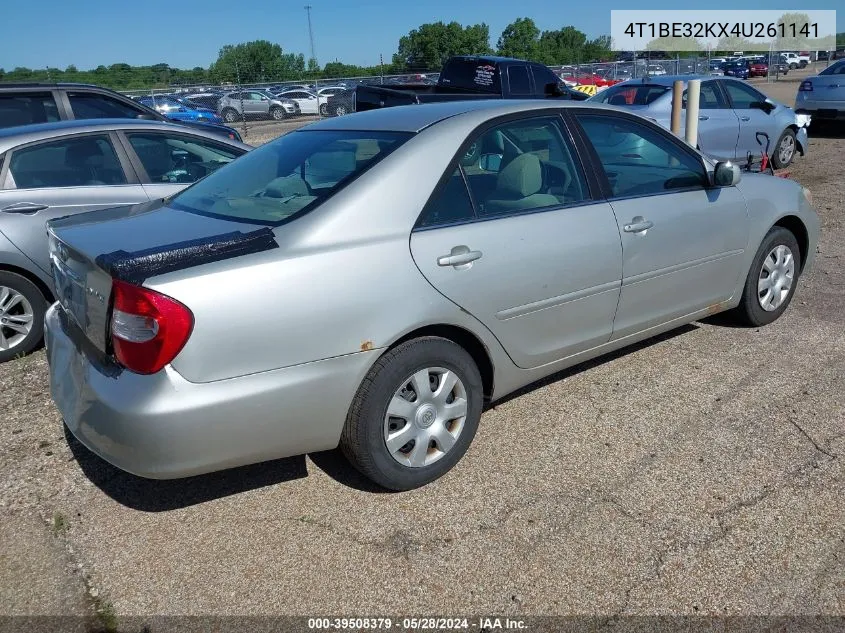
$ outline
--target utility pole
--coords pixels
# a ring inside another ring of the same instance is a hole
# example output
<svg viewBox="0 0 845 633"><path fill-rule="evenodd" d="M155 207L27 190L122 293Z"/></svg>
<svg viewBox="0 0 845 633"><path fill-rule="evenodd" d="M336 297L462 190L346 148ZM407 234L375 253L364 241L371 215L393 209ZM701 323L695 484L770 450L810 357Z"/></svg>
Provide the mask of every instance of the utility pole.
<svg viewBox="0 0 845 633"><path fill-rule="evenodd" d="M311 13L312 5L307 5L304 7L307 13L309 35L310 41L311 58L315 60L316 64L316 55L315 51L314 40L311 17Z"/></svg>
<svg viewBox="0 0 845 633"><path fill-rule="evenodd" d="M312 5L305 5L305 9L307 14L308 28L310 43L311 59L313 59L316 65L317 62L316 57L313 32L311 18L311 13ZM318 96L318 116L320 111L319 104L319 97L317 76L314 77L314 91Z"/></svg>

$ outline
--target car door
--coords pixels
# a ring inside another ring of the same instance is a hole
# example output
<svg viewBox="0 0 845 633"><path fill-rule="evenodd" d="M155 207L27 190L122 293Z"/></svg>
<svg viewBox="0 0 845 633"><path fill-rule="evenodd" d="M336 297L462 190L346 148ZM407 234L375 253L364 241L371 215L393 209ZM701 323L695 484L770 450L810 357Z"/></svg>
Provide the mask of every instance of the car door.
<svg viewBox="0 0 845 633"><path fill-rule="evenodd" d="M483 323L498 339L518 367L534 368L607 342L611 334L621 280L621 244L611 207L588 186L584 171L559 116L534 116L502 120L467 139L462 160L448 169L411 236L411 252L420 271L439 292Z"/></svg>
<svg viewBox="0 0 845 633"><path fill-rule="evenodd" d="M174 131L122 130L119 136L141 182L150 199L161 199L174 194L245 153L245 150L214 141L200 136Z"/></svg>
<svg viewBox="0 0 845 633"><path fill-rule="evenodd" d="M698 137L698 144L701 151L709 156L725 160L731 160L735 158L740 126L738 117L713 79L701 83ZM685 130L685 120L687 99L684 91L684 115L682 123Z"/></svg>
<svg viewBox="0 0 845 633"><path fill-rule="evenodd" d="M115 137L107 132L75 135L27 144L13 149L6 157L0 177L0 231L23 252L48 274L50 270L45 223L50 219L97 209L149 201L148 197L119 146L115 146Z"/></svg>
<svg viewBox="0 0 845 633"><path fill-rule="evenodd" d="M246 94L249 98L244 101L244 105L247 116L262 117L269 116L269 98L262 93L255 91L251 91Z"/></svg>
<svg viewBox="0 0 845 633"><path fill-rule="evenodd" d="M711 187L705 165L696 153L663 128L621 113L600 113L578 112L576 116L600 164L608 198L614 210L622 240L623 262L621 295L613 329L613 340L727 301L742 274L743 253L748 239L748 221L745 200L736 187Z"/></svg>
<svg viewBox="0 0 845 633"><path fill-rule="evenodd" d="M775 111L768 113L758 107L752 107L752 104L758 104L766 100L765 96L751 86L736 80L726 80L720 81L729 100L730 104L739 120L739 133L736 152L736 158L743 159L750 153L758 157L765 146L758 143L756 136L758 132L764 132L770 136L770 152L773 151L782 131L775 115Z"/></svg>

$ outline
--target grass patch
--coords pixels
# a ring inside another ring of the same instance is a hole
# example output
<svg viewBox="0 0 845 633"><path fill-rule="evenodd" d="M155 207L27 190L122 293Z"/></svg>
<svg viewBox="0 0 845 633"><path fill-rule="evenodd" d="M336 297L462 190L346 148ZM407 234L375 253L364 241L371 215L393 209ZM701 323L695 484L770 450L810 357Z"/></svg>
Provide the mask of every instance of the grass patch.
<svg viewBox="0 0 845 633"><path fill-rule="evenodd" d="M93 599L96 617L102 627L101 631L108 633L115 633L118 629L118 620L115 608L112 603L97 597Z"/></svg>
<svg viewBox="0 0 845 633"><path fill-rule="evenodd" d="M54 534L59 535L66 534L70 527L69 521L66 518L62 513L57 511L53 516L52 527Z"/></svg>

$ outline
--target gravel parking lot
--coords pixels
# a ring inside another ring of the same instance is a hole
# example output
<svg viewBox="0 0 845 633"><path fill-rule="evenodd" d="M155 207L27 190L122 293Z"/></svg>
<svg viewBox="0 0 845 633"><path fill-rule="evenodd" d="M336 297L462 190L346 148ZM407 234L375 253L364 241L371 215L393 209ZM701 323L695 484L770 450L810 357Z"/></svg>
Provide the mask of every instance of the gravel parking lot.
<svg viewBox="0 0 845 633"><path fill-rule="evenodd" d="M333 452L279 461L181 481L153 482L126 475L93 456L66 434L49 398L44 352L0 366L0 614L98 614L99 623L122 630L154 615L242 614L355 615L584 614L614 616L662 614L711 615L845 614L845 233L844 130L812 134L810 157L798 158L790 175L811 189L823 225L816 266L801 282L793 303L781 321L761 329L735 328L721 315L563 373L495 406L483 416L478 434L466 458L444 478L423 489L398 495L374 491ZM793 103L798 78L756 85L780 101ZM247 143L279 132L280 124L251 125Z"/></svg>

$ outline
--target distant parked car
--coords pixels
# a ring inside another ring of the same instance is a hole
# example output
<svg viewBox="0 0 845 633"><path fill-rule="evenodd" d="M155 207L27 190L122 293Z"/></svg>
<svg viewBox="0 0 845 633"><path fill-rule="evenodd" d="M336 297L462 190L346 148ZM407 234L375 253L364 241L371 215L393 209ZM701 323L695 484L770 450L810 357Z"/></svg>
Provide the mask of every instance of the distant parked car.
<svg viewBox="0 0 845 633"><path fill-rule="evenodd" d="M0 128L38 123L67 120L124 118L169 121L163 114L113 90L87 84L65 83L0 83ZM178 123L186 127L200 129L240 142L241 137L237 130L224 125L198 120L183 120Z"/></svg>
<svg viewBox="0 0 845 633"><path fill-rule="evenodd" d="M452 469L470 447L486 404L568 367L725 310L733 319L758 328L775 321L787 310L803 274L813 268L820 224L806 191L796 182L763 174L742 175L737 165L712 161L648 119L606 107L568 101L507 101L496 99L388 108L325 120L271 141L164 202L51 221L48 231L59 299L45 317L50 390L61 419L83 445L117 467L147 478L176 478L340 446L353 465L381 487L400 491L427 485ZM443 489L492 475L481 454ZM762 335L747 344L749 354L771 343ZM663 393L662 408L686 393ZM616 400L624 396L608 390L594 397ZM786 333L802 324L790 322L778 329ZM672 370L687 371L684 359Z"/></svg>
<svg viewBox="0 0 845 633"><path fill-rule="evenodd" d="M205 121L213 123L223 123L222 118L212 109L195 105L189 101L171 97L165 97L147 96L138 99L139 103L155 109L169 119L176 121Z"/></svg>
<svg viewBox="0 0 845 633"><path fill-rule="evenodd" d="M219 113L225 121L230 123L247 118L269 118L280 120L300 114L300 106L291 100L279 98L267 92L256 90L247 90L238 92L232 92L223 96L218 103Z"/></svg>
<svg viewBox="0 0 845 633"><path fill-rule="evenodd" d="M327 98L321 106L321 114L324 116L342 116L350 113L354 111L354 103L355 89L350 90L341 90L337 91L331 96Z"/></svg>
<svg viewBox="0 0 845 633"><path fill-rule="evenodd" d="M674 80L701 79L700 109L698 133L698 145L701 151L721 160L744 160L748 154L759 155L761 148L756 139L756 132L767 132L771 141L770 151L774 168L784 168L792 162L797 151L805 156L809 148L805 117L799 117L793 109L768 98L749 84L734 78L670 76L641 80L631 80L609 88L592 97L588 101L620 106L652 118L668 129L671 122L672 88ZM685 110L682 116L685 122Z"/></svg>
<svg viewBox="0 0 845 633"><path fill-rule="evenodd" d="M768 71L769 69L768 64L762 61L756 61L751 63L749 67L749 77L764 77L768 76Z"/></svg>
<svg viewBox="0 0 845 633"><path fill-rule="evenodd" d="M663 66L658 64L651 64L647 66L647 74L651 76L659 76L666 75L667 73Z"/></svg>
<svg viewBox="0 0 845 633"><path fill-rule="evenodd" d="M738 79L748 79L750 74L750 65L747 60L736 61L726 62L723 68L724 75L737 78Z"/></svg>
<svg viewBox="0 0 845 633"><path fill-rule="evenodd" d="M274 93L277 98L282 99L286 99L292 101L298 105L302 114L317 114L326 101L326 97L322 96L318 97L314 92L303 90L287 90L278 93Z"/></svg>
<svg viewBox="0 0 845 633"><path fill-rule="evenodd" d="M816 76L805 79L798 88L795 105L797 112L810 114L814 122L838 120L845 120L845 59L840 59L823 70Z"/></svg>
<svg viewBox="0 0 845 633"><path fill-rule="evenodd" d="M118 119L65 121L7 128L0 131L0 245L0 362L4 362L37 346L41 339L43 315L47 305L56 298L47 246L45 223L50 219L98 209L158 200L172 195L250 150L249 146L210 133L176 124L147 120Z"/></svg>

